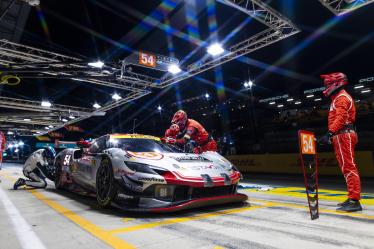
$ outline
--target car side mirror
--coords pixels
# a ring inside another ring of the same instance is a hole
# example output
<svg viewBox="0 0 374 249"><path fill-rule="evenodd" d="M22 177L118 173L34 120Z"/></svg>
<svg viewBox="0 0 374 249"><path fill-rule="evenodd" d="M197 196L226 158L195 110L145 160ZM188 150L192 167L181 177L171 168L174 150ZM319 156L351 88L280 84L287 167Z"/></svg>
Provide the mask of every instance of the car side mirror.
<svg viewBox="0 0 374 249"><path fill-rule="evenodd" d="M75 143L77 144L76 145L80 148L82 149L86 148L89 148L91 146L91 142L85 141L79 141Z"/></svg>

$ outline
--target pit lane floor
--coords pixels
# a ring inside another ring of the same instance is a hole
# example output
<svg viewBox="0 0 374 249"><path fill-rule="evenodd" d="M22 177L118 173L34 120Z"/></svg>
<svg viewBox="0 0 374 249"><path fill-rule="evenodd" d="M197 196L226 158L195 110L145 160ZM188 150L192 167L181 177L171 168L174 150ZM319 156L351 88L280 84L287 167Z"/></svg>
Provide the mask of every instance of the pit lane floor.
<svg viewBox="0 0 374 249"><path fill-rule="evenodd" d="M223 248L368 248L374 248L374 195L370 186L370 193L365 193L363 203L365 211L357 213L339 213L335 211L336 202L345 199L345 193L339 190L341 186L337 186L336 191L332 182L327 189L321 189L320 219L311 221L306 206L306 199L303 191L302 182L288 179L269 180L270 176L244 182L242 192L249 195L249 201L243 205L227 205L164 215L137 214L124 212L116 209L103 210L97 207L95 199L55 190L53 183L49 182L47 189L39 190L20 189L16 191L11 189L14 181L22 175L20 165L12 164L4 164L0 174L0 249L32 248L52 248L56 249L77 248L196 248L218 249ZM267 191L271 187L276 187Z"/></svg>

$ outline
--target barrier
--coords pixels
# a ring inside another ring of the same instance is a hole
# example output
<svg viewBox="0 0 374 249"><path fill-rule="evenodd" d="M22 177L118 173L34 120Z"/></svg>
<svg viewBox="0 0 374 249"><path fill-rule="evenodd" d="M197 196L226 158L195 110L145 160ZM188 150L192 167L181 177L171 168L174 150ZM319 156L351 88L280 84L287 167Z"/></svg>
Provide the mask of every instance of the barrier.
<svg viewBox="0 0 374 249"><path fill-rule="evenodd" d="M249 173L253 172L260 173L270 173L293 174L302 174L302 169L300 165L300 161L299 154L295 153L296 154L270 154L248 155L235 155L227 156L227 159L231 161L242 173ZM318 153L319 169L319 175L341 176L341 172L337 161L333 153ZM374 172L373 155L371 151L358 151L356 154L356 161L361 177L374 177Z"/></svg>

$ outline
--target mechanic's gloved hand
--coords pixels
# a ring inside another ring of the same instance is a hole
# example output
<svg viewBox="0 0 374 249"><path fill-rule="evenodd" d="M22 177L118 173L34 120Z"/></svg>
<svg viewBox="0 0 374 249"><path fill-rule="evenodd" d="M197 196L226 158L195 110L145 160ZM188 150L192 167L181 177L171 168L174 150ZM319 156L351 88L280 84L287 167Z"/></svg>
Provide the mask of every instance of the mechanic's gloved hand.
<svg viewBox="0 0 374 249"><path fill-rule="evenodd" d="M193 150L194 154L200 154L201 152L200 151L200 147L195 147Z"/></svg>
<svg viewBox="0 0 374 249"><path fill-rule="evenodd" d="M319 139L318 138L318 143L321 145L331 144L332 143L332 139L333 133L330 131L329 130L326 134Z"/></svg>
<svg viewBox="0 0 374 249"><path fill-rule="evenodd" d="M175 144L176 143L176 139L175 139L171 137L167 137L166 139L165 137L165 143L170 144Z"/></svg>

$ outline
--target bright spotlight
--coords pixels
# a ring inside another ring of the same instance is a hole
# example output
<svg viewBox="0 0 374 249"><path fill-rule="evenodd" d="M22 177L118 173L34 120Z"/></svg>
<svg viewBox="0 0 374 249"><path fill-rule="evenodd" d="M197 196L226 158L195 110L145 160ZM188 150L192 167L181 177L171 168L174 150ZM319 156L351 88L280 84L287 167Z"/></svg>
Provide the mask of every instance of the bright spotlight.
<svg viewBox="0 0 374 249"><path fill-rule="evenodd" d="M68 120L64 118L60 121L64 122L68 122Z"/></svg>
<svg viewBox="0 0 374 249"><path fill-rule="evenodd" d="M9 144L8 148L13 148L15 146L13 144Z"/></svg>
<svg viewBox="0 0 374 249"><path fill-rule="evenodd" d="M320 98L318 98L313 101L317 102L323 100Z"/></svg>
<svg viewBox="0 0 374 249"><path fill-rule="evenodd" d="M362 90L361 93L368 93L372 91L369 89L365 90Z"/></svg>
<svg viewBox="0 0 374 249"><path fill-rule="evenodd" d="M50 128L53 128L53 126L51 125L47 126Z"/></svg>
<svg viewBox="0 0 374 249"><path fill-rule="evenodd" d="M208 99L210 98L210 95L207 93L205 93L205 98Z"/></svg>
<svg viewBox="0 0 374 249"><path fill-rule="evenodd" d="M53 105L48 101L42 101L41 104L42 107L50 107Z"/></svg>
<svg viewBox="0 0 374 249"><path fill-rule="evenodd" d="M32 120L28 118L24 118L23 121L30 121Z"/></svg>
<svg viewBox="0 0 374 249"><path fill-rule="evenodd" d="M354 89L357 89L364 88L364 85L358 85L354 86Z"/></svg>
<svg viewBox="0 0 374 249"><path fill-rule="evenodd" d="M291 102L295 99L292 98L290 98L286 100L288 101L286 102Z"/></svg>
<svg viewBox="0 0 374 249"><path fill-rule="evenodd" d="M69 119L75 119L75 116L71 115L70 114Z"/></svg>
<svg viewBox="0 0 374 249"><path fill-rule="evenodd" d="M246 82L243 83L245 84L243 84L245 88L248 88L249 86L250 85Z"/></svg>
<svg viewBox="0 0 374 249"><path fill-rule="evenodd" d="M15 132L9 131L8 130L7 135L13 135L14 133Z"/></svg>
<svg viewBox="0 0 374 249"><path fill-rule="evenodd" d="M173 64L168 67L168 71L173 74L177 74L181 72L182 71L178 65L174 64Z"/></svg>
<svg viewBox="0 0 374 249"><path fill-rule="evenodd" d="M296 104L294 105L299 105L303 102L300 101L298 101L294 103Z"/></svg>
<svg viewBox="0 0 374 249"><path fill-rule="evenodd" d="M215 56L222 54L224 51L223 47L219 43L215 43L211 45L210 45L207 50L207 51L210 55Z"/></svg>
<svg viewBox="0 0 374 249"><path fill-rule="evenodd" d="M24 142L23 141L19 141L18 145L20 146L24 146Z"/></svg>
<svg viewBox="0 0 374 249"><path fill-rule="evenodd" d="M161 112L162 111L162 107L159 105L157 108L157 110Z"/></svg>
<svg viewBox="0 0 374 249"><path fill-rule="evenodd" d="M276 107L280 108L285 107L283 106L285 105L281 104Z"/></svg>
<svg viewBox="0 0 374 249"><path fill-rule="evenodd" d="M274 102L270 102L269 105L273 105L277 102L272 101Z"/></svg>
<svg viewBox="0 0 374 249"><path fill-rule="evenodd" d="M51 129L47 126L44 128L47 130Z"/></svg>
<svg viewBox="0 0 374 249"><path fill-rule="evenodd" d="M17 149L14 150L15 153L18 153L19 151L18 147Z"/></svg>
<svg viewBox="0 0 374 249"><path fill-rule="evenodd" d="M117 101L121 99L122 98L119 94L115 93L112 95L112 99L116 100Z"/></svg>
<svg viewBox="0 0 374 249"><path fill-rule="evenodd" d="M307 95L306 98L311 98L315 96L313 95L312 93L311 95Z"/></svg>
<svg viewBox="0 0 374 249"><path fill-rule="evenodd" d="M97 104L99 103L94 103L93 106L96 110L97 109L101 108L101 105Z"/></svg>
<svg viewBox="0 0 374 249"><path fill-rule="evenodd" d="M247 83L249 88L253 88L252 87L254 84L252 80L249 80L248 83Z"/></svg>
<svg viewBox="0 0 374 249"><path fill-rule="evenodd" d="M99 61L95 62L88 63L89 66L96 68L101 68L105 65L102 61L98 60Z"/></svg>

